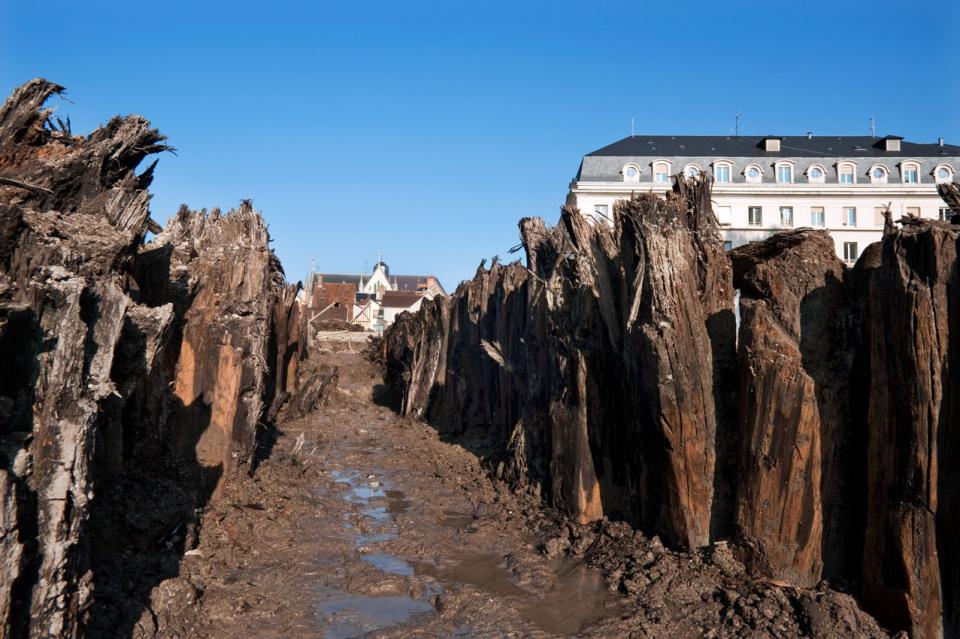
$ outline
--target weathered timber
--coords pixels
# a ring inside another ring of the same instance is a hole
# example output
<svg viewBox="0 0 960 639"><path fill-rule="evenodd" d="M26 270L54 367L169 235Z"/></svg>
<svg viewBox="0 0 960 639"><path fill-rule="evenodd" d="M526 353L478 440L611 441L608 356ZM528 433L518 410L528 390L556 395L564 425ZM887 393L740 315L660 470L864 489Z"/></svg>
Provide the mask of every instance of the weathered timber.
<svg viewBox="0 0 960 639"><path fill-rule="evenodd" d="M870 361L870 391L868 409L867 519L863 555L863 597L869 609L891 628L908 630L914 638L960 637L960 462L960 264L957 259L960 230L954 225L927 221L910 224L883 239L881 260L870 278L865 322Z"/></svg>
<svg viewBox="0 0 960 639"><path fill-rule="evenodd" d="M647 195L619 204L611 224L594 224L567 208L554 228L535 218L520 221L527 263L482 267L449 298L400 317L383 340L385 380L398 410L426 419L443 433L473 447L501 477L519 488L532 488L582 521L604 517L626 520L681 547L732 536L736 551L753 573L777 582L812 588L824 579L861 588L864 605L890 627L920 638L960 637L960 490L957 332L960 328L960 297L957 293L957 224L885 214L884 241L867 247L854 269L844 268L827 233L810 230L789 232L731 251L732 273L741 292L739 344L734 348L730 266L721 249L704 184L680 179L666 201ZM958 185L939 187L947 204L955 208Z"/></svg>
<svg viewBox="0 0 960 639"><path fill-rule="evenodd" d="M668 200L644 195L616 207L613 225L596 224L567 207L558 226L548 229L539 218L520 221L528 267L495 263L461 286L448 301L436 300L414 316L403 316L387 334L387 381L402 412L422 417L455 435L477 428L486 432L486 452L517 485L529 484L583 522L609 515L625 518L660 533L676 546L695 547L710 542L717 437L732 437L730 425L719 431L714 379L715 360L728 369L734 360L733 295L730 269L709 203L708 182L683 182Z"/></svg>
<svg viewBox="0 0 960 639"><path fill-rule="evenodd" d="M294 300L297 288L286 286L263 221L247 203L228 215L182 212L147 245L143 239L150 228L148 188L156 162L137 174L138 165L148 156L167 149L162 135L140 116L118 117L85 137L53 124L43 102L63 88L39 78L22 86L0 107L0 531L0 622L4 636L128 635L149 592L128 592L115 567L121 561L160 566L162 553L122 555L123 548L153 548L159 537L167 548L187 543L185 532L223 475L252 456L257 428L271 414L271 406L295 390L301 328ZM174 487L169 492L140 490L145 485Z"/></svg>
<svg viewBox="0 0 960 639"><path fill-rule="evenodd" d="M836 256L833 240L826 231L802 230L777 234L767 240L742 246L731 252L735 284L740 291L741 450L736 516L738 549L746 565L757 573L788 583L811 587L820 581L826 566L830 575L843 574L845 557L857 552L854 540L850 540L852 513L863 501L862 487L846 470L856 468L851 457L863 441L854 437L849 416L850 396L848 385L856 340L850 335L855 310L849 302L844 285L844 266Z"/></svg>

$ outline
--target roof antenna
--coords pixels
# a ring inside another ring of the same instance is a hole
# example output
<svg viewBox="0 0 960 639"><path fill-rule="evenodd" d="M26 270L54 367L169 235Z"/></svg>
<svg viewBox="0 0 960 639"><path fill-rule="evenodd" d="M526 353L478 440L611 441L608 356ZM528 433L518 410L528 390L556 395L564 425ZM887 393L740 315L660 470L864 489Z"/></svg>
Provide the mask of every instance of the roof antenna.
<svg viewBox="0 0 960 639"><path fill-rule="evenodd" d="M735 122L734 131L735 137L739 137L739 132L740 124L742 117L742 113L738 111L738 104L739 103L735 102L735 111L737 111L734 118Z"/></svg>
<svg viewBox="0 0 960 639"><path fill-rule="evenodd" d="M872 138L876 138L876 120L875 116L871 116L870 120L871 130L871 136Z"/></svg>
<svg viewBox="0 0 960 639"><path fill-rule="evenodd" d="M635 118L631 117L631 137L634 137L635 135L634 124L634 119Z"/></svg>

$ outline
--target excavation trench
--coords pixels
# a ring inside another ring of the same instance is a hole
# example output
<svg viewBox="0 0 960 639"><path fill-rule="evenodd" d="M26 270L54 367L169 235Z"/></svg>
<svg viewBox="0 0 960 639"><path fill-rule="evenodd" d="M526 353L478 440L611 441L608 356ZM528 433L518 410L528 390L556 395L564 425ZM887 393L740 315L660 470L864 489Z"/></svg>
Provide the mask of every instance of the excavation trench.
<svg viewBox="0 0 960 639"><path fill-rule="evenodd" d="M175 598L161 606L160 619L176 615L191 636L324 637L487 636L491 634L542 637L588 634L596 621L619 617L624 596L608 586L601 571L588 566L582 558L546 550L555 525L538 503L515 496L504 483L491 479L474 454L461 446L444 442L430 426L401 417L372 401L377 372L357 353L329 353L311 357L310 366L329 364L340 367L339 387L326 408L277 425L281 434L254 477L236 476L226 484L223 500L205 510L200 545L186 557L178 580L204 593L200 607Z"/></svg>

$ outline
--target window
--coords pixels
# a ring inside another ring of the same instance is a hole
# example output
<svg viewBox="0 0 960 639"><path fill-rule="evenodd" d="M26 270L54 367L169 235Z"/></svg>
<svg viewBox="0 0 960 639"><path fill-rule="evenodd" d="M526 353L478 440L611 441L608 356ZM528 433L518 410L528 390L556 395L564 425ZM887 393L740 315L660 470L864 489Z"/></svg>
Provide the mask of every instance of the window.
<svg viewBox="0 0 960 639"><path fill-rule="evenodd" d="M913 217L920 217L921 213L921 208L918 206L906 206L905 209L905 215Z"/></svg>
<svg viewBox="0 0 960 639"><path fill-rule="evenodd" d="M846 263L851 264L855 263L858 257L858 247L856 242L843 242L843 258Z"/></svg>
<svg viewBox="0 0 960 639"><path fill-rule="evenodd" d="M872 183L887 183L888 173L886 168L877 164L876 166L872 167L870 171L870 178Z"/></svg>
<svg viewBox="0 0 960 639"><path fill-rule="evenodd" d="M951 217L950 209L946 207L940 207L938 213L938 219L941 221L949 221Z"/></svg>
<svg viewBox="0 0 960 639"><path fill-rule="evenodd" d="M729 226L732 222L732 206L715 206L714 209L718 222L722 226Z"/></svg>
<svg viewBox="0 0 960 639"><path fill-rule="evenodd" d="M842 222L843 226L857 227L857 214L856 207L843 207L843 215Z"/></svg>
<svg viewBox="0 0 960 639"><path fill-rule="evenodd" d="M714 168L714 175L716 183L730 183L731 179L731 167L730 163L724 162L722 163L715 163Z"/></svg>
<svg viewBox="0 0 960 639"><path fill-rule="evenodd" d="M885 223L885 216L884 214L887 208L888 207L883 206L879 206L874 208L874 225L878 227L883 227Z"/></svg>
<svg viewBox="0 0 960 639"><path fill-rule="evenodd" d="M781 226L793 226L793 207L780 207L780 220Z"/></svg>
<svg viewBox="0 0 960 639"><path fill-rule="evenodd" d="M594 207L594 219L602 219L609 220L609 205L603 204L595 204Z"/></svg>
<svg viewBox="0 0 960 639"><path fill-rule="evenodd" d="M935 181L938 183L944 183L951 182L953 178L953 172L951 167L945 165L941 165L936 168L934 172Z"/></svg>
<svg viewBox="0 0 960 639"><path fill-rule="evenodd" d="M793 168L791 164L781 163L776 166L777 183L793 183Z"/></svg>
<svg viewBox="0 0 960 639"><path fill-rule="evenodd" d="M699 166L695 164L690 164L685 167L684 171L684 175L689 178L697 177L701 174L701 170Z"/></svg>
<svg viewBox="0 0 960 639"><path fill-rule="evenodd" d="M920 184L919 173L919 164L912 162L906 162L901 165L902 178L903 184Z"/></svg>
<svg viewBox="0 0 960 639"><path fill-rule="evenodd" d="M634 165L626 165L622 170L624 182L632 182L634 183L639 182L640 176L640 171L638 166Z"/></svg>
<svg viewBox="0 0 960 639"><path fill-rule="evenodd" d="M813 165L807 170L808 181L812 183L824 183L826 173L822 166L818 165Z"/></svg>
<svg viewBox="0 0 960 639"><path fill-rule="evenodd" d="M732 241L724 241L724 251L728 251L732 250L733 246L732 245Z"/></svg>
<svg viewBox="0 0 960 639"><path fill-rule="evenodd" d="M669 183L670 164L666 162L655 162L653 165L654 181L658 183Z"/></svg>
<svg viewBox="0 0 960 639"><path fill-rule="evenodd" d="M748 224L752 226L758 226L762 225L762 207L756 206L748 207Z"/></svg>
<svg viewBox="0 0 960 639"><path fill-rule="evenodd" d="M816 227L825 227L825 214L824 207L811 207L810 218L810 222L811 226Z"/></svg>
<svg viewBox="0 0 960 639"><path fill-rule="evenodd" d="M855 184L855 165L852 163L838 163L838 181L842 184Z"/></svg>
<svg viewBox="0 0 960 639"><path fill-rule="evenodd" d="M750 165L745 169L744 174L746 182L751 183L760 183L762 180L762 172L759 166L754 165Z"/></svg>

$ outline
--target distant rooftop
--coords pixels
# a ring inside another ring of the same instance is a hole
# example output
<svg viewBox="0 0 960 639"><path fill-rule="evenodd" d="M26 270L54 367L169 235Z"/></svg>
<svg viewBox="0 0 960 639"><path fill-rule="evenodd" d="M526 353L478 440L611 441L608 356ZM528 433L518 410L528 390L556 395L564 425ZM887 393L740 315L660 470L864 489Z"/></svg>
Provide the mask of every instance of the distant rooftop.
<svg viewBox="0 0 960 639"><path fill-rule="evenodd" d="M903 139L899 151L885 151L885 139L902 139L896 136L877 137L865 136L665 136L634 135L587 154L587 156L627 157L670 156L764 157L960 157L960 146L947 144L941 146L938 141L931 143L914 143ZM780 139L780 151L765 151L764 141L771 137Z"/></svg>
<svg viewBox="0 0 960 639"><path fill-rule="evenodd" d="M422 296L412 292L400 291L385 291L380 302L383 307L396 308L408 308L422 298Z"/></svg>

